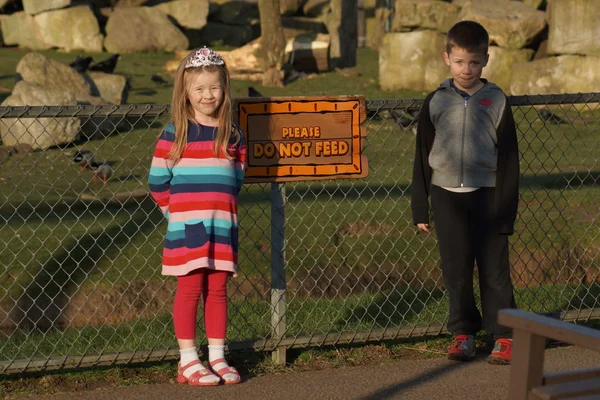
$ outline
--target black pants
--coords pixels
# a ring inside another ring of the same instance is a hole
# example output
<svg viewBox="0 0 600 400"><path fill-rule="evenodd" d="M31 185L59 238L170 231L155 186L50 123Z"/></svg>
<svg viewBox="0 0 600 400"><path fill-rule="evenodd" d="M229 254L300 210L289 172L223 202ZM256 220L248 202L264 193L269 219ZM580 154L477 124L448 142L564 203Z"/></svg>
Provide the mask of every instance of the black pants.
<svg viewBox="0 0 600 400"><path fill-rule="evenodd" d="M499 226L494 214L494 198L495 188L481 188L473 192L463 193L450 192L440 187L432 186L431 194L432 206L440 253L443 280L449 295L450 312L447 327L449 331L455 334L474 334L482 329L482 317L477 308L474 296L473 283L474 264L476 260L478 271L484 329L496 339L511 336L511 330L497 323L497 314L499 309L516 307L510 275L508 240L508 236L499 233Z"/></svg>

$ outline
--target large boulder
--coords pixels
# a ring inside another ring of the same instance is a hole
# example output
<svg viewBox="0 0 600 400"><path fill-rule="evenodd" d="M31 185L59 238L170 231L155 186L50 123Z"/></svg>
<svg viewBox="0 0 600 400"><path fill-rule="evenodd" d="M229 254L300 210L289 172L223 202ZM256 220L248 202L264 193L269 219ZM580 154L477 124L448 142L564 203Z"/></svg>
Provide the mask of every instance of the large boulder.
<svg viewBox="0 0 600 400"><path fill-rule="evenodd" d="M113 104L124 104L127 97L127 80L124 76L115 74L109 74L101 72L96 72L90 71L87 75L91 81L91 93L93 96L97 96Z"/></svg>
<svg viewBox="0 0 600 400"><path fill-rule="evenodd" d="M526 94L550 94L559 93L600 92L600 56L586 56L564 55L563 56L543 58L532 62L515 64L512 69L512 82L510 88L510 92L515 95Z"/></svg>
<svg viewBox="0 0 600 400"><path fill-rule="evenodd" d="M35 15L45 11L58 9L67 7L71 4L71 0L42 0L44 1L36 0L23 0L23 6L24 12L31 15Z"/></svg>
<svg viewBox="0 0 600 400"><path fill-rule="evenodd" d="M36 15L34 18L39 30L40 34L48 45L68 51L77 50L82 50L90 52L101 52L103 39L97 19L91 9L87 6L80 6L70 8L46 12Z"/></svg>
<svg viewBox="0 0 600 400"><path fill-rule="evenodd" d="M69 93L77 100L87 99L91 93L91 87L84 77L69 66L48 58L41 54L36 52L32 52L25 55L17 64L16 71L23 80L40 85L46 88L50 91L61 91Z"/></svg>
<svg viewBox="0 0 600 400"><path fill-rule="evenodd" d="M600 54L600 3L596 0L574 0L566 1L550 1L547 12L549 24L548 41L548 52L552 54Z"/></svg>
<svg viewBox="0 0 600 400"><path fill-rule="evenodd" d="M206 24L209 11L209 0L175 0L170 2L160 4L154 7L175 19L178 24L182 27L190 29L202 29Z"/></svg>
<svg viewBox="0 0 600 400"><path fill-rule="evenodd" d="M485 78L501 87L505 91L510 91L511 75L511 69L513 64L527 62L531 60L535 50L527 49L522 49L516 50L506 49L495 46L489 46L489 60L488 64L483 71L482 77Z"/></svg>
<svg viewBox="0 0 600 400"><path fill-rule="evenodd" d="M441 56L446 43L445 35L431 31L424 30L404 33L388 33L384 35L382 43L379 49L379 84L382 89L393 90L399 89L432 90L439 86L439 83L449 76L449 71Z"/></svg>
<svg viewBox="0 0 600 400"><path fill-rule="evenodd" d="M518 49L522 48L529 43L543 30L546 25L546 18L545 13L521 2L499 0L501 1L476 1L466 2L463 6L459 20L472 20L480 23L488 30L491 41L501 47L512 49Z"/></svg>
<svg viewBox="0 0 600 400"><path fill-rule="evenodd" d="M305 2L305 0L280 0L280 14L283 15L289 16L290 15L295 15L302 7Z"/></svg>
<svg viewBox="0 0 600 400"><path fill-rule="evenodd" d="M166 14L160 10L153 7L133 7L129 8L116 8L109 18L106 27L106 37L104 43L106 50L112 53L146 52L153 51L174 51L187 49L189 45L188 38L171 22Z"/></svg>
<svg viewBox="0 0 600 400"><path fill-rule="evenodd" d="M366 45L374 49L378 49L381 43L383 35L386 33L386 22L389 18L391 11L382 4L380 0L364 0L365 16L365 27Z"/></svg>
<svg viewBox="0 0 600 400"><path fill-rule="evenodd" d="M36 149L46 149L53 146L69 143L77 137L79 131L80 123L79 118L6 118L0 125L0 135L3 145L8 147L26 143ZM75 104L76 100L72 93L42 86L32 82L18 81L15 86L11 95L2 102L1 106L58 106Z"/></svg>
<svg viewBox="0 0 600 400"><path fill-rule="evenodd" d="M34 50L49 49L51 46L44 42L43 38L35 21L34 17L24 12L18 12L13 14L0 16L1 20L0 26L4 43L6 46L16 45L20 47L27 48Z"/></svg>
<svg viewBox="0 0 600 400"><path fill-rule="evenodd" d="M391 26L391 31L398 32L412 30L416 28L427 28L446 33L458 20L461 8L455 4L434 0L395 0L395 11Z"/></svg>

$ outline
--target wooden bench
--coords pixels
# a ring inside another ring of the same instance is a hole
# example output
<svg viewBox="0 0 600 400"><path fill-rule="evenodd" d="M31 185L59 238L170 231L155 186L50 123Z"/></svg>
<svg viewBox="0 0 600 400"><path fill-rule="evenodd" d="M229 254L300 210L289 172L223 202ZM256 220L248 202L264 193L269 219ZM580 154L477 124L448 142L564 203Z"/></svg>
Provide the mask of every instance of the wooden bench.
<svg viewBox="0 0 600 400"><path fill-rule="evenodd" d="M513 344L508 399L513 400L533 400L576 399L583 400L600 399L600 368L568 371L547 374L543 374L544 353L547 338L593 350L600 352L600 331L586 327L515 309L506 309L500 311L498 315L498 323L513 329Z"/></svg>

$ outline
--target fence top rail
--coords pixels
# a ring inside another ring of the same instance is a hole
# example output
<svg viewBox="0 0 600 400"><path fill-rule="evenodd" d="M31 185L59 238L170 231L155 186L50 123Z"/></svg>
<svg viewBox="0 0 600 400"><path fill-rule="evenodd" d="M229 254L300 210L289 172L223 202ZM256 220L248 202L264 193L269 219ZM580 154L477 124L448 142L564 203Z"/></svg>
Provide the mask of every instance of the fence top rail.
<svg viewBox="0 0 600 400"><path fill-rule="evenodd" d="M0 106L0 118L40 118L63 117L103 117L107 116L122 117L154 117L170 115L170 104L146 104L112 105L106 105L44 106ZM555 94L508 96L509 102L512 106L539 105L575 104L600 103L600 92L593 92L589 93ZM375 111L402 109L418 109L422 106L424 99L420 98L408 98L404 99L383 99L367 100L367 109Z"/></svg>

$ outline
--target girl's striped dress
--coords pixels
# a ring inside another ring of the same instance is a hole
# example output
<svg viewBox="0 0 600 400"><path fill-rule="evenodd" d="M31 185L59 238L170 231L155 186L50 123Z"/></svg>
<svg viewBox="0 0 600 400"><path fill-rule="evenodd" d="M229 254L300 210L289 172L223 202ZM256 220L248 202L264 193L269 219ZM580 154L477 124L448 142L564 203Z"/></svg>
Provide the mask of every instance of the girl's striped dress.
<svg viewBox="0 0 600 400"><path fill-rule="evenodd" d="M216 158L212 149L218 128L194 124L190 122L188 126L188 142L180 160L175 163L165 158L175 139L174 125L170 123L162 132L156 146L149 174L149 183L150 193L168 220L168 224L163 253L162 275L182 276L200 267L232 272L237 272L238 248L238 194L243 183L246 157L246 147L243 135L239 144L235 145L233 136L227 150L235 159L229 160L222 155Z"/></svg>

